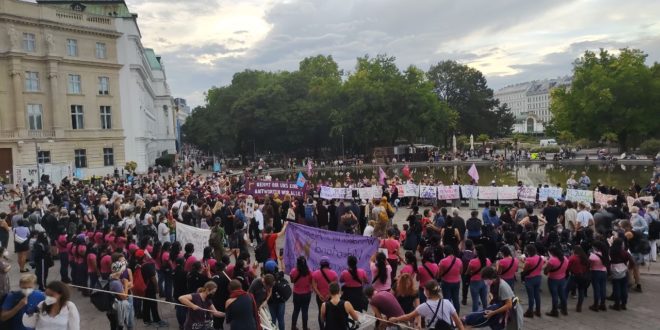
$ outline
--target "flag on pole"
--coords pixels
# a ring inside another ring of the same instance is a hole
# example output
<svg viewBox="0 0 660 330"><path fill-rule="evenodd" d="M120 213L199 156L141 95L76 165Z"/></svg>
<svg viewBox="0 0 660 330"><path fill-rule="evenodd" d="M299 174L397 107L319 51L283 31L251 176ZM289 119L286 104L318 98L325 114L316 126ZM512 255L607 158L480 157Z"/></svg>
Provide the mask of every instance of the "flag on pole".
<svg viewBox="0 0 660 330"><path fill-rule="evenodd" d="M299 172L298 175L297 179L296 184L298 187L303 188L305 186L306 182L306 180L302 172Z"/></svg>
<svg viewBox="0 0 660 330"><path fill-rule="evenodd" d="M312 174L312 169L313 171L312 165L312 161L310 160L308 160L307 165L307 173L310 177Z"/></svg>
<svg viewBox="0 0 660 330"><path fill-rule="evenodd" d="M468 175L473 179L474 179L475 183L478 182L479 178L479 175L476 167L475 164L472 164L472 165L468 171Z"/></svg>
<svg viewBox="0 0 660 330"><path fill-rule="evenodd" d="M387 177L385 173L381 167L379 167L379 184L384 185Z"/></svg>

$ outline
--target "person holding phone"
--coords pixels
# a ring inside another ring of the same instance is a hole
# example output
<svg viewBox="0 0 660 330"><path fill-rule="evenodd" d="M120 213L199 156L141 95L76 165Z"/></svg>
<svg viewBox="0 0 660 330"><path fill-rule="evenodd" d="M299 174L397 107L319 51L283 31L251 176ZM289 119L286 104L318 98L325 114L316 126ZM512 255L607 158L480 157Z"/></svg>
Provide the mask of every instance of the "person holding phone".
<svg viewBox="0 0 660 330"><path fill-rule="evenodd" d="M37 277L33 274L24 274L19 281L20 291L13 291L9 293L5 299L0 312L0 321L6 322L7 329L18 330L25 330L26 328L23 324L23 315L34 313L37 309L38 304L45 300L45 294L41 291L35 289Z"/></svg>

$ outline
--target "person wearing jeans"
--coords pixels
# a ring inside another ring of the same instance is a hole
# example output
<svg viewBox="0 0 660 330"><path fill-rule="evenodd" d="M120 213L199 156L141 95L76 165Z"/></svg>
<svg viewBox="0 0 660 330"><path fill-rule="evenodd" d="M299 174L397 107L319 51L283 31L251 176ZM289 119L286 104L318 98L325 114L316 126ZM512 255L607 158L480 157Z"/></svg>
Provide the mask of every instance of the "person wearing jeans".
<svg viewBox="0 0 660 330"><path fill-rule="evenodd" d="M461 271L463 267L462 261L454 255L454 248L448 245L444 247L444 252L447 257L440 261L438 274L441 279L442 295L447 299L451 300L457 313L460 313L460 307L459 294L461 282Z"/></svg>
<svg viewBox="0 0 660 330"><path fill-rule="evenodd" d="M550 257L546 266L545 271L548 277L548 286L552 299L552 310L545 315L557 317L560 310L562 315L567 315L566 271L568 267L568 262L561 249L558 245L556 245L549 248Z"/></svg>
<svg viewBox="0 0 660 330"><path fill-rule="evenodd" d="M525 250L527 257L525 260L523 270L521 277L524 282L528 298L528 309L523 316L531 318L535 315L540 318L541 314L541 307L540 290L542 279L541 271L543 266L544 260L542 256L535 254L538 252L533 244L528 244Z"/></svg>
<svg viewBox="0 0 660 330"><path fill-rule="evenodd" d="M606 265L609 265L609 253L607 243L600 241L594 241L593 245L594 250L589 257L591 273L591 277L593 289L594 304L588 308L594 312L601 311L605 311L606 309L605 300L607 296L606 292L608 272Z"/></svg>
<svg viewBox="0 0 660 330"><path fill-rule="evenodd" d="M634 261L631 255L624 249L622 240L618 238L614 240L610 249L610 255L611 261L610 268L612 277L612 281L614 304L610 305L610 309L617 310L626 310L626 308L628 297L628 290L629 268L634 265Z"/></svg>
<svg viewBox="0 0 660 330"><path fill-rule="evenodd" d="M470 275L470 292L472 300L472 312L475 312L484 309L488 306L488 287L482 279L481 276L481 271L483 268L491 266L491 262L486 256L486 248L482 245L476 246L477 258L470 260L467 269L467 274ZM478 305L480 301L482 308Z"/></svg>
<svg viewBox="0 0 660 330"><path fill-rule="evenodd" d="M284 330L285 328L284 318L285 316L285 310L286 304L285 302L271 303L269 301L268 306L272 321L277 324L279 330Z"/></svg>

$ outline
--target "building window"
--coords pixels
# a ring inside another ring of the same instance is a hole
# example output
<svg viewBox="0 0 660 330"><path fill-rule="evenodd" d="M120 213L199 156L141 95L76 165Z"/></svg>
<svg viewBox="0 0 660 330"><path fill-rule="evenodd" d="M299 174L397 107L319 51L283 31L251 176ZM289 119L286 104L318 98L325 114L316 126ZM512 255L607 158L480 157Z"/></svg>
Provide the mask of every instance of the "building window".
<svg viewBox="0 0 660 330"><path fill-rule="evenodd" d="M25 85L24 87L25 91L30 92L35 92L39 91L40 86L39 85L39 76L38 72L34 72L28 71L25 74Z"/></svg>
<svg viewBox="0 0 660 330"><path fill-rule="evenodd" d="M40 164L44 164L51 163L50 151L38 151L37 155L38 163Z"/></svg>
<svg viewBox="0 0 660 330"><path fill-rule="evenodd" d="M104 166L114 166L114 153L113 148L103 148L103 152Z"/></svg>
<svg viewBox="0 0 660 330"><path fill-rule="evenodd" d="M101 128L104 129L111 129L112 127L111 107L109 106L100 106L100 110Z"/></svg>
<svg viewBox="0 0 660 330"><path fill-rule="evenodd" d="M43 110L41 104L27 104L28 120L28 126L30 130L42 130L42 124Z"/></svg>
<svg viewBox="0 0 660 330"><path fill-rule="evenodd" d="M71 115L72 129L84 129L83 106L81 105L71 105Z"/></svg>
<svg viewBox="0 0 660 330"><path fill-rule="evenodd" d="M74 154L75 168L86 168L87 166L86 150L84 149L76 149L75 151L74 149Z"/></svg>
<svg viewBox="0 0 660 330"><path fill-rule="evenodd" d="M35 52L36 50L36 39L35 34L31 33L23 33L23 49L27 52Z"/></svg>
<svg viewBox="0 0 660 330"><path fill-rule="evenodd" d="M108 95L109 93L109 78L107 77L98 77L99 89L99 95Z"/></svg>
<svg viewBox="0 0 660 330"><path fill-rule="evenodd" d="M81 76L79 75L74 75L70 74L69 76L68 74L68 93L71 94L81 94Z"/></svg>
<svg viewBox="0 0 660 330"><path fill-rule="evenodd" d="M77 40L75 39L67 39L67 55L73 57L77 57L78 55L78 47Z"/></svg>
<svg viewBox="0 0 660 330"><path fill-rule="evenodd" d="M96 45L96 58L101 59L106 59L107 57L106 48L106 44L97 42Z"/></svg>

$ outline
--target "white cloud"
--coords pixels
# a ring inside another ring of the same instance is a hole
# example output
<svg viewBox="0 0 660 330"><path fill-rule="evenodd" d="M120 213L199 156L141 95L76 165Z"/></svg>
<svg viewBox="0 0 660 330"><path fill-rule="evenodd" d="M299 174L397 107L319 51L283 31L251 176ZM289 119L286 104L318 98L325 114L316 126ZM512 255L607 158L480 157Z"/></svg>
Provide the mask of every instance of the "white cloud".
<svg viewBox="0 0 660 330"><path fill-rule="evenodd" d="M660 2L637 0L623 2L614 0L468 0L464 1L442 0L350 0L334 1L312 0L188 0L127 0L130 10L139 14L139 22L145 44L163 55L173 93L187 98L192 105L203 104L203 93L210 87L229 83L234 73L246 69L287 70L295 69L302 58L319 54L331 54L343 69L352 71L356 57L368 54L386 53L397 57L400 66L416 65L424 69L441 60L454 59L478 68L485 73L491 86L497 88L509 83L569 74L573 60L587 49L630 47L641 48L647 52L651 61L660 60L660 26L654 14L660 13Z"/></svg>

